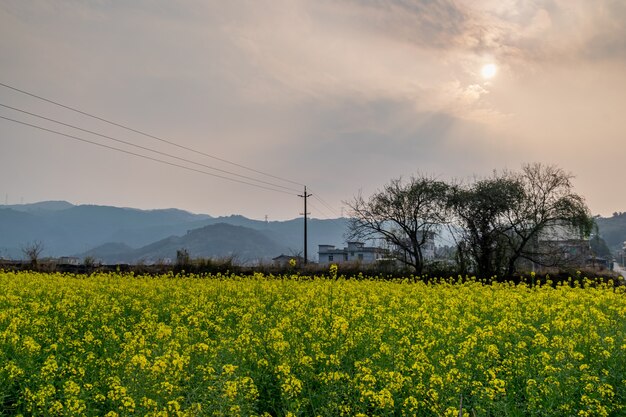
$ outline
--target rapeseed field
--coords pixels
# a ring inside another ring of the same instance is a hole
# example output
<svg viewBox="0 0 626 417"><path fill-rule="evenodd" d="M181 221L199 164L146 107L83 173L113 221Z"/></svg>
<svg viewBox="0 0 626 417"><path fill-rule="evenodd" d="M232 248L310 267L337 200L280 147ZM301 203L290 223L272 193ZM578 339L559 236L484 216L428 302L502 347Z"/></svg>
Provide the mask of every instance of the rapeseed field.
<svg viewBox="0 0 626 417"><path fill-rule="evenodd" d="M253 416L458 416L460 408L464 416L626 416L626 295L623 288L611 286L531 286L498 283L382 281L265 276L260 274L250 276L152 277L117 274L73 275L0 272L0 415L83 416Z"/></svg>

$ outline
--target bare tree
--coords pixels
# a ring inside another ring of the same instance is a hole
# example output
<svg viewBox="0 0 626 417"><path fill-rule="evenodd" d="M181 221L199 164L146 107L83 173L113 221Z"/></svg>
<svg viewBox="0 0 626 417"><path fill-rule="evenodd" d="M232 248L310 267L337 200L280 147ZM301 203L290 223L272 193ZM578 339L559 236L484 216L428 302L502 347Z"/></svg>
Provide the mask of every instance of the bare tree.
<svg viewBox="0 0 626 417"><path fill-rule="evenodd" d="M182 268L188 267L191 263L191 259L188 251L186 248L182 248L176 251L176 266Z"/></svg>
<svg viewBox="0 0 626 417"><path fill-rule="evenodd" d="M44 244L40 241L34 241L24 245L21 250L26 258L30 261L32 266L37 266L39 258L44 249Z"/></svg>
<svg viewBox="0 0 626 417"><path fill-rule="evenodd" d="M90 269L94 267L96 265L96 261L95 257L91 256L86 256L83 260L83 265L88 268Z"/></svg>
<svg viewBox="0 0 626 417"><path fill-rule="evenodd" d="M403 182L402 178L394 179L382 189L378 191L367 200L359 193L353 200L345 203L350 209L350 218L347 237L351 239L367 240L374 239L384 239L393 249L392 254L402 263L413 268L417 274L422 272L424 264L424 255L423 250L433 236L446 221L447 205L445 204L449 187L446 183L437 180L432 177L421 174Z"/></svg>
<svg viewBox="0 0 626 417"><path fill-rule="evenodd" d="M582 240L590 236L593 225L593 219L583 197L574 192L572 182L573 176L556 166L534 163L523 165L522 170L516 177L524 189L524 198L516 208L510 217L511 233L506 235L510 251L507 271L510 275L515 271L516 263L521 259L525 259L536 264L555 267L564 266L570 259L571 247L563 243L569 240Z"/></svg>

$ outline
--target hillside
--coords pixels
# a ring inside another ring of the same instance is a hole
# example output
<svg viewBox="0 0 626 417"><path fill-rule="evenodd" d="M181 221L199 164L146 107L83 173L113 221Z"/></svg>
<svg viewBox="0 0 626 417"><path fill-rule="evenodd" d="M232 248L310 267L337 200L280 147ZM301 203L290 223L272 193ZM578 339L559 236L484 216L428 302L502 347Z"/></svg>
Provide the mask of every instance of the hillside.
<svg viewBox="0 0 626 417"><path fill-rule="evenodd" d="M21 247L35 239L44 243L44 256L61 256L84 251L109 242L119 242L134 247L142 246L176 232L183 232L191 227L185 225L212 218L207 215L191 213L176 209L144 210L106 206L86 205L76 206L66 202L55 201L13 206L0 206L0 256L16 258L21 256Z"/></svg>
<svg viewBox="0 0 626 417"><path fill-rule="evenodd" d="M34 212L34 213L50 211L64 210L75 206L67 201L45 201L36 203L13 205L5 205L1 208L8 208L17 211L25 212L29 213Z"/></svg>
<svg viewBox="0 0 626 417"><path fill-rule="evenodd" d="M195 214L176 209L154 210L144 210L106 206L84 205L76 206L66 202L43 202L32 204L13 206L0 206L0 257L22 258L21 247L35 240L43 242L44 248L43 256L55 256L75 255L101 257L94 254L102 254L103 259L117 259L122 262L118 255L139 249L173 236L182 237L190 231L221 223L248 228L258 232L278 246L267 245L268 250L259 250L256 257L242 240L238 242L239 247L233 247L232 252L243 254L252 259L269 255L269 250L276 250L272 257L284 253L297 253L303 251L303 219L265 222L236 215L214 218L205 214ZM318 244L343 245L347 219L333 219L329 220L309 219L309 255L314 260ZM216 249L211 256L228 256ZM227 232L218 228L213 233Z"/></svg>
<svg viewBox="0 0 626 417"><path fill-rule="evenodd" d="M78 255L79 258L84 259L88 257L94 258L109 264L126 263L128 258L128 254L134 250L133 248L123 243L111 242L113 243L105 243Z"/></svg>
<svg viewBox="0 0 626 417"><path fill-rule="evenodd" d="M215 259L232 258L239 264L249 264L261 261L268 262L277 255L288 250L288 248L274 241L259 231L250 228L222 223L218 223L189 231L184 236L170 236L166 238L134 250L128 248L110 244L101 246L79 255L79 257L92 256L102 260L107 263L116 263L120 262L131 263L143 262L148 263L174 261L178 250L186 249L191 258L211 258ZM117 251L110 250L117 246L121 250Z"/></svg>
<svg viewBox="0 0 626 417"><path fill-rule="evenodd" d="M613 252L620 250L624 242L626 242L626 213L614 213L613 217L606 218L598 217L596 220L600 234Z"/></svg>

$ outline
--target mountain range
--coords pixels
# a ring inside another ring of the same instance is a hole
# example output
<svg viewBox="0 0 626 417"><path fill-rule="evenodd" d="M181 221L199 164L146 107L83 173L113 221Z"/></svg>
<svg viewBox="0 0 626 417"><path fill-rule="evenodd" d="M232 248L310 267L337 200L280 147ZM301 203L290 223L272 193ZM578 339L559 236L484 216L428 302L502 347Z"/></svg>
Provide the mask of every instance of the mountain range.
<svg viewBox="0 0 626 417"><path fill-rule="evenodd" d="M22 248L36 241L43 243L42 257L74 256L82 259L88 256L110 263L153 262L175 258L177 250L186 249L191 257L222 258L231 257L242 263L266 262L281 254L301 254L303 250L303 218L284 221L258 221L238 215L215 217L205 214L196 214L177 209L144 210L109 206L87 205L74 205L65 201L46 201L38 203L0 206L0 258L23 259ZM344 245L348 218L326 220L310 219L308 225L309 259L316 260L318 244ZM599 233L613 253L620 250L626 238L626 213L614 213L612 217L596 217Z"/></svg>
<svg viewBox="0 0 626 417"><path fill-rule="evenodd" d="M214 217L204 214L195 214L177 209L144 210L108 206L86 205L76 205L63 201L47 201L31 204L0 206L0 257L18 259L23 257L22 248L35 241L42 242L44 249L41 256L76 256L80 258L91 256L107 262L127 262L150 261L175 258L177 250L186 249L192 257L210 257L214 258L233 257L242 262L266 261L282 253L289 254L300 253L303 249L303 218L269 222L250 219L237 215L222 217ZM309 258L315 259L318 244L343 245L347 218L326 220L310 219L308 225Z"/></svg>
<svg viewBox="0 0 626 417"><path fill-rule="evenodd" d="M598 217L595 219L600 235L604 240L612 252L620 250L626 242L626 212L616 212L610 217L602 218L604 217Z"/></svg>

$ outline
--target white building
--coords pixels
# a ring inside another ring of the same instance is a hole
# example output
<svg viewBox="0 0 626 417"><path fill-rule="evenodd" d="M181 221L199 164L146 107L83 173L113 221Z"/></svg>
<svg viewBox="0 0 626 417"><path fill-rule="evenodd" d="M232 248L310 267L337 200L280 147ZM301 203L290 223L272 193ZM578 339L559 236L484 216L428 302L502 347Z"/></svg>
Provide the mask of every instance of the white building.
<svg viewBox="0 0 626 417"><path fill-rule="evenodd" d="M546 227L538 234L537 239L535 243L530 242L530 250L535 253L536 262L531 262L531 267L533 271L537 268L541 270L548 268L577 267L584 267L592 255L589 238L585 237L580 229L567 224L554 224ZM522 260L521 265L526 264Z"/></svg>
<svg viewBox="0 0 626 417"><path fill-rule="evenodd" d="M435 242L435 238L436 234L432 232L427 232L427 237L422 247L422 256L425 261L431 261L435 259L435 249L436 251ZM422 236L421 232L418 236Z"/></svg>
<svg viewBox="0 0 626 417"><path fill-rule="evenodd" d="M382 248L374 247L366 247L364 243L360 242L348 242L348 246L338 250L334 245L319 245L318 255L319 259L319 264L323 265L335 263L356 262L363 264L370 264L385 258L386 253Z"/></svg>
<svg viewBox="0 0 626 417"><path fill-rule="evenodd" d="M304 264L304 258L300 256L290 255L286 255L282 254L278 256L273 258L272 259L272 260L275 266L281 267L285 267L289 265L292 260L296 262L297 265L301 265Z"/></svg>
<svg viewBox="0 0 626 417"><path fill-rule="evenodd" d="M431 261L435 259L435 239L436 233L428 231L425 238L421 248L422 257L424 261ZM406 247L411 247L409 239L405 239L402 244L406 246L402 247L389 242L389 246L391 253L395 254L395 257L399 259L408 259L410 256L408 252L403 248ZM421 241L424 236L422 230L417 233L417 241Z"/></svg>
<svg viewBox="0 0 626 417"><path fill-rule="evenodd" d="M78 265L82 262L81 261L78 257L63 256L63 257L58 258L57 263L59 265Z"/></svg>

